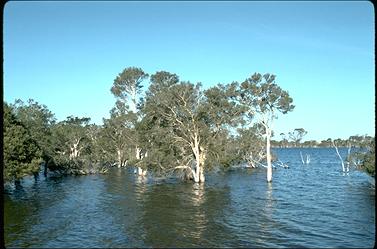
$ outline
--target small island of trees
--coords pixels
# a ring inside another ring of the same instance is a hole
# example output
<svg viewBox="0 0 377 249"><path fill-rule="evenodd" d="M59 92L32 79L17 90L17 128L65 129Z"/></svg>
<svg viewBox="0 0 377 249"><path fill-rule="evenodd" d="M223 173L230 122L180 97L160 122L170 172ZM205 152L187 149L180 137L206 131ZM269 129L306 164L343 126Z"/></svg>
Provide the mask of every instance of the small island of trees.
<svg viewBox="0 0 377 249"><path fill-rule="evenodd" d="M16 186L20 186L20 179L31 174L37 179L42 166L45 177L49 173L80 175L98 173L106 173L110 167L134 167L136 174L143 177L149 172L155 175L179 175L184 179L199 183L204 182L206 172L216 167L228 167L239 164L245 164L249 167L263 166L267 168L267 181L272 182L272 163L275 157L271 152L271 147L329 147L333 144L342 147L361 147L366 149L363 153L352 154L352 158L358 162L357 166L374 176L375 160L375 139L367 136L352 136L347 140L301 141L307 132L301 127L287 134L279 134L284 138L280 141L273 140L273 124L277 118L294 110L293 100L288 93L277 85L275 75L255 73L241 83L235 82L217 85L204 90L201 83L192 83L188 81L180 81L178 75L164 71L159 71L149 76L140 68L128 66L115 79L110 89L115 98L115 105L110 111L110 118L103 118L103 125L90 124L90 117L80 117L70 116L62 121L57 121L54 114L44 105L30 99L26 103L18 99L12 104L3 102L3 134L4 138L3 163L3 182L14 182ZM149 86L146 90L143 84L149 79Z"/></svg>

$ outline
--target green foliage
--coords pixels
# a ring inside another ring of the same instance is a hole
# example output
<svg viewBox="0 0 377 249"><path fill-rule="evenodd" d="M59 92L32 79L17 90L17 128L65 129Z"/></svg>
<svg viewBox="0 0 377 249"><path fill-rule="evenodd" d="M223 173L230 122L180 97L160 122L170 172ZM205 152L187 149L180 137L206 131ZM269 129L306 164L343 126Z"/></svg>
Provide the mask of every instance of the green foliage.
<svg viewBox="0 0 377 249"><path fill-rule="evenodd" d="M42 161L42 152L37 143L32 136L23 123L21 123L13 112L13 108L4 102L3 106L4 112L3 134L4 138L3 163L3 173L4 181L9 181L18 180L25 176L38 172Z"/></svg>
<svg viewBox="0 0 377 249"><path fill-rule="evenodd" d="M123 70L115 79L112 87L111 88L111 92L119 101L124 103L129 105L127 106L132 106L131 110L136 113L137 101L137 97L141 92L142 86L142 82L149 76L141 68L133 67L128 67Z"/></svg>
<svg viewBox="0 0 377 249"><path fill-rule="evenodd" d="M53 113L48 110L47 106L40 104L32 99L29 99L26 104L18 98L12 106L17 119L21 121L29 132L32 137L37 143L39 147L42 151L42 157L46 163L53 156L51 136L51 132L50 128L55 122L55 118Z"/></svg>
<svg viewBox="0 0 377 249"><path fill-rule="evenodd" d="M354 162L356 162L356 165L359 169L364 171L370 175L374 177L375 177L375 137L364 137L364 139L358 139L358 145L360 149L355 151L356 152L351 153L349 160L349 161Z"/></svg>
<svg viewBox="0 0 377 249"><path fill-rule="evenodd" d="M122 166L127 162L125 161L132 159L133 151L138 141L136 132L134 128L137 122L137 115L132 112L128 112L124 109L118 108L113 108L110 114L110 119L103 119L104 124L101 133L101 140L98 142L101 146L104 157L112 162Z"/></svg>
<svg viewBox="0 0 377 249"><path fill-rule="evenodd" d="M294 142L295 146L299 146L298 145L301 141L303 137L307 134L307 131L305 129L301 128L295 128L293 132L289 132L288 134L290 139Z"/></svg>
<svg viewBox="0 0 377 249"><path fill-rule="evenodd" d="M253 123L257 117L267 116L271 120L276 118L276 111L286 113L294 108L288 93L275 84L275 75L267 74L263 75L256 73L242 83L219 84L203 91L200 83L181 82L177 75L162 70L151 75L149 88L145 93L145 100L139 97L143 95L142 82L148 78L148 74L138 67L127 67L114 80L111 90L116 99L115 107L110 111L110 118L103 120L103 126L89 124L90 118L82 118L70 116L65 120L56 123L54 116L45 106L30 99L27 104L18 99L13 106L15 116L22 124L13 124L13 126L22 125L17 131L7 127L7 134L14 133L28 140L30 152L28 157L39 149L50 170L57 170L63 173L76 174L95 171L104 165L115 165L123 166L130 164L162 174L172 173L176 166L191 167L194 162L198 162L207 170L219 166L228 166L239 163L264 160L265 155L262 151L263 145L263 135L268 124L260 121ZM18 141L7 141L9 147ZM135 156L141 148L141 157Z"/></svg>
<svg viewBox="0 0 377 249"><path fill-rule="evenodd" d="M53 160L48 164L49 170L57 170L66 173L78 174L83 167L83 165L92 164L93 159L88 160L89 158L85 155L91 155L92 143L91 139L89 136L90 126L89 124L90 118L83 117L83 118L70 116L65 120L51 126L54 152Z"/></svg>

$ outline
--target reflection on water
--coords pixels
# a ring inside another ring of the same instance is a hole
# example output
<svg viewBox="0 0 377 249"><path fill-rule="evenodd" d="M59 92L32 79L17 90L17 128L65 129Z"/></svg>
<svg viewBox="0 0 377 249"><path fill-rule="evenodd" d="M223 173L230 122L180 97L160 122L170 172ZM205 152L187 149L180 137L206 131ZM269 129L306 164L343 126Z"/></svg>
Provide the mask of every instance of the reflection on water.
<svg viewBox="0 0 377 249"><path fill-rule="evenodd" d="M113 168L108 174L77 177L47 178L42 177L35 183L33 179L25 180L23 189L11 189L4 196L4 231L6 246L11 247L217 247L368 247L374 246L375 228L375 189L370 187L368 176L361 172L351 170L348 175L343 176L337 156L332 151L320 149L302 149L302 154L310 154L311 160L310 165L302 165L299 150L290 149L275 151L283 162L289 162L290 169L280 168L274 171L273 182L268 184L265 179L265 169L235 169L225 173L219 172L207 175L205 184L197 184L182 182L176 179L168 179L156 181L149 177L138 177L130 170Z"/></svg>

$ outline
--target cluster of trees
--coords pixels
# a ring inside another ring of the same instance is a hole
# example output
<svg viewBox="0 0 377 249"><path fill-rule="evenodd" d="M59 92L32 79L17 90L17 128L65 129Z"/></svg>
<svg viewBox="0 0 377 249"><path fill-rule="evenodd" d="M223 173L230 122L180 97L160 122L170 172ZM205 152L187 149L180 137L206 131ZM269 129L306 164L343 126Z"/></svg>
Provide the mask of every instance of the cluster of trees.
<svg viewBox="0 0 377 249"><path fill-rule="evenodd" d="M201 84L181 81L176 74L160 71L150 76L140 68L128 67L116 77L110 90L116 99L115 105L110 111L110 118L103 118L103 125L90 124L90 117L70 117L58 123L46 106L32 100L25 103L17 99L14 104L4 103L4 181L18 181L24 176L32 174L37 175L43 165L45 176L48 170L68 174L83 174L105 172L109 166L125 167L129 165L135 167L135 173L144 176L149 170L156 174L180 173L184 178L198 182L205 182L205 172L216 166L227 166L246 162L251 166L264 165L267 169L267 180L272 181L272 167L271 142L273 123L279 113L286 113L293 110L292 98L275 83L275 75L256 73L241 83L220 84L204 90ZM149 87L145 91L143 83L149 80Z"/></svg>
<svg viewBox="0 0 377 249"><path fill-rule="evenodd" d="M41 169L46 176L48 171L58 172L62 174L78 174L105 173L111 166L122 167L133 166L137 175L144 176L149 172L158 175L180 174L182 178L196 182L205 182L205 172L219 166L224 167L244 163L251 167L263 166L267 168L267 182L272 181L272 162L274 157L271 152L271 146L301 146L301 140L307 132L301 127L288 134L291 141L285 140L279 142L271 140L273 136L273 125L279 114L285 114L293 110L292 100L287 91L281 89L275 82L275 75L255 73L241 83L220 84L204 90L201 84L187 81L180 81L178 75L164 71L159 71L151 75L136 67L128 67L117 75L110 89L116 100L108 118L103 118L103 125L90 124L90 118L69 116L65 120L57 122L55 116L46 106L32 100L25 103L19 99L12 104L4 103L4 124L3 128L4 138L4 181L13 181L18 185L20 179L28 174L37 177ZM374 174L374 158L365 153L357 157L365 163L364 169ZM352 136L353 141L361 141L358 136ZM340 147L342 141L335 141ZM143 86L149 82L147 89ZM374 152L374 146L369 151Z"/></svg>

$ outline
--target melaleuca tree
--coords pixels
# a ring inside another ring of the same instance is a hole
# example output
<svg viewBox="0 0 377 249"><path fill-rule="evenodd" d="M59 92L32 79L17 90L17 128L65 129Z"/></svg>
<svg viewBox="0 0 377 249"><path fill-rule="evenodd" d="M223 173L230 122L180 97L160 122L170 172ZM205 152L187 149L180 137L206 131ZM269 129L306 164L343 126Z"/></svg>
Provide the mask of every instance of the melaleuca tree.
<svg viewBox="0 0 377 249"><path fill-rule="evenodd" d="M146 101L143 109L144 117L144 127L148 127L151 131L145 141L151 144L153 155L148 149L148 154L149 160L153 161L153 158L161 157L165 154L171 153L176 155L170 164L161 166L170 168L164 170L166 171L177 169L183 169L188 177L192 179L196 182L205 182L204 171L208 164L207 158L217 153L213 144L218 141L219 134L227 134L227 128L237 122L236 116L240 114L240 111L236 111L235 102L230 104L226 87L220 85L203 92L201 89L201 84L193 84L189 82L177 82L176 77L164 77L164 79L176 79L164 84L160 82L152 82L149 90L146 95ZM163 143L157 139L163 137ZM163 149L158 148L160 145Z"/></svg>
<svg viewBox="0 0 377 249"><path fill-rule="evenodd" d="M261 163L261 162L266 160L266 152L264 144L265 144L264 140L262 136L262 126L257 123L250 127L237 130L239 135L237 136L237 140L238 156L243 160L241 161L246 162L249 167L257 168Z"/></svg>
<svg viewBox="0 0 377 249"><path fill-rule="evenodd" d="M133 67L128 67L123 70L115 79L111 88L111 92L117 99L117 106L122 105L126 106L127 109L130 108L130 111L137 115L137 122L141 121L140 120L138 109L141 103L142 83L146 79L148 78L148 74L144 72L141 68ZM137 161L143 158L142 149L137 143L135 146L135 157ZM143 175L147 172L142 171L138 167L138 172ZM135 123L133 127L134 127L138 124Z"/></svg>
<svg viewBox="0 0 377 249"><path fill-rule="evenodd" d="M263 76L259 73L255 73L239 85L238 91L239 101L248 109L245 116L250 124L256 120L256 122L263 126L266 145L267 171L267 181L272 182L271 146L270 142L273 130L273 123L279 112L285 114L294 109L294 105L292 105L292 100L287 91L282 90L275 82L275 75L269 74L264 74Z"/></svg>
<svg viewBox="0 0 377 249"><path fill-rule="evenodd" d="M131 153L136 146L138 145L137 140L136 132L134 127L137 122L137 116L134 112L129 112L126 107L121 102L117 102L117 106L110 111L110 119L103 119L104 125L103 123L102 135L103 143L106 143L106 146L102 148L105 154L112 155L112 160L110 161L115 161L116 165L120 168L126 166L127 162L133 158Z"/></svg>
<svg viewBox="0 0 377 249"><path fill-rule="evenodd" d="M89 154L90 142L88 135L88 130L90 118L84 117L82 118L70 116L67 119L56 124L52 128L52 135L54 143L55 154L54 159L54 163L49 165L49 169L54 170L58 169L64 173L83 174L84 172L84 166L88 166L89 162L83 159L89 159L84 156Z"/></svg>
<svg viewBox="0 0 377 249"><path fill-rule="evenodd" d="M12 106L13 109L16 116L25 126L29 130L32 137L37 143L39 147L42 151L42 157L44 162L45 168L44 173L46 177L47 169L47 165L48 161L52 158L53 154L53 150L51 136L51 127L55 122L55 118L53 113L48 109L46 105L42 105L32 99L29 99L26 105L22 100L18 99Z"/></svg>
<svg viewBox="0 0 377 249"><path fill-rule="evenodd" d="M13 112L13 108L4 102L3 107L4 114L3 119L3 139L4 144L3 153L3 174L4 182L9 181L14 181L18 186L22 177L38 172L42 161L42 151L39 147L37 142L33 138L30 132L23 123L19 120Z"/></svg>
<svg viewBox="0 0 377 249"><path fill-rule="evenodd" d="M138 160L137 165L144 170L149 169L153 170L156 173L165 175L174 172L172 168L166 166L171 165L180 165L182 158L179 152L180 150L176 144L171 143L173 134L170 129L170 125L167 120L162 117L156 110L166 110L166 108L163 104L164 95L169 89L172 86L179 82L179 77L175 74L164 71L160 71L150 76L150 85L146 94L146 100L142 109L142 120L136 127L139 140L147 155L143 160Z"/></svg>
<svg viewBox="0 0 377 249"><path fill-rule="evenodd" d="M375 139L374 137L369 140L367 140L365 145L364 148L366 149L366 153L362 154L360 154L359 158L361 161L360 168L366 172L370 175L374 177L375 177Z"/></svg>

